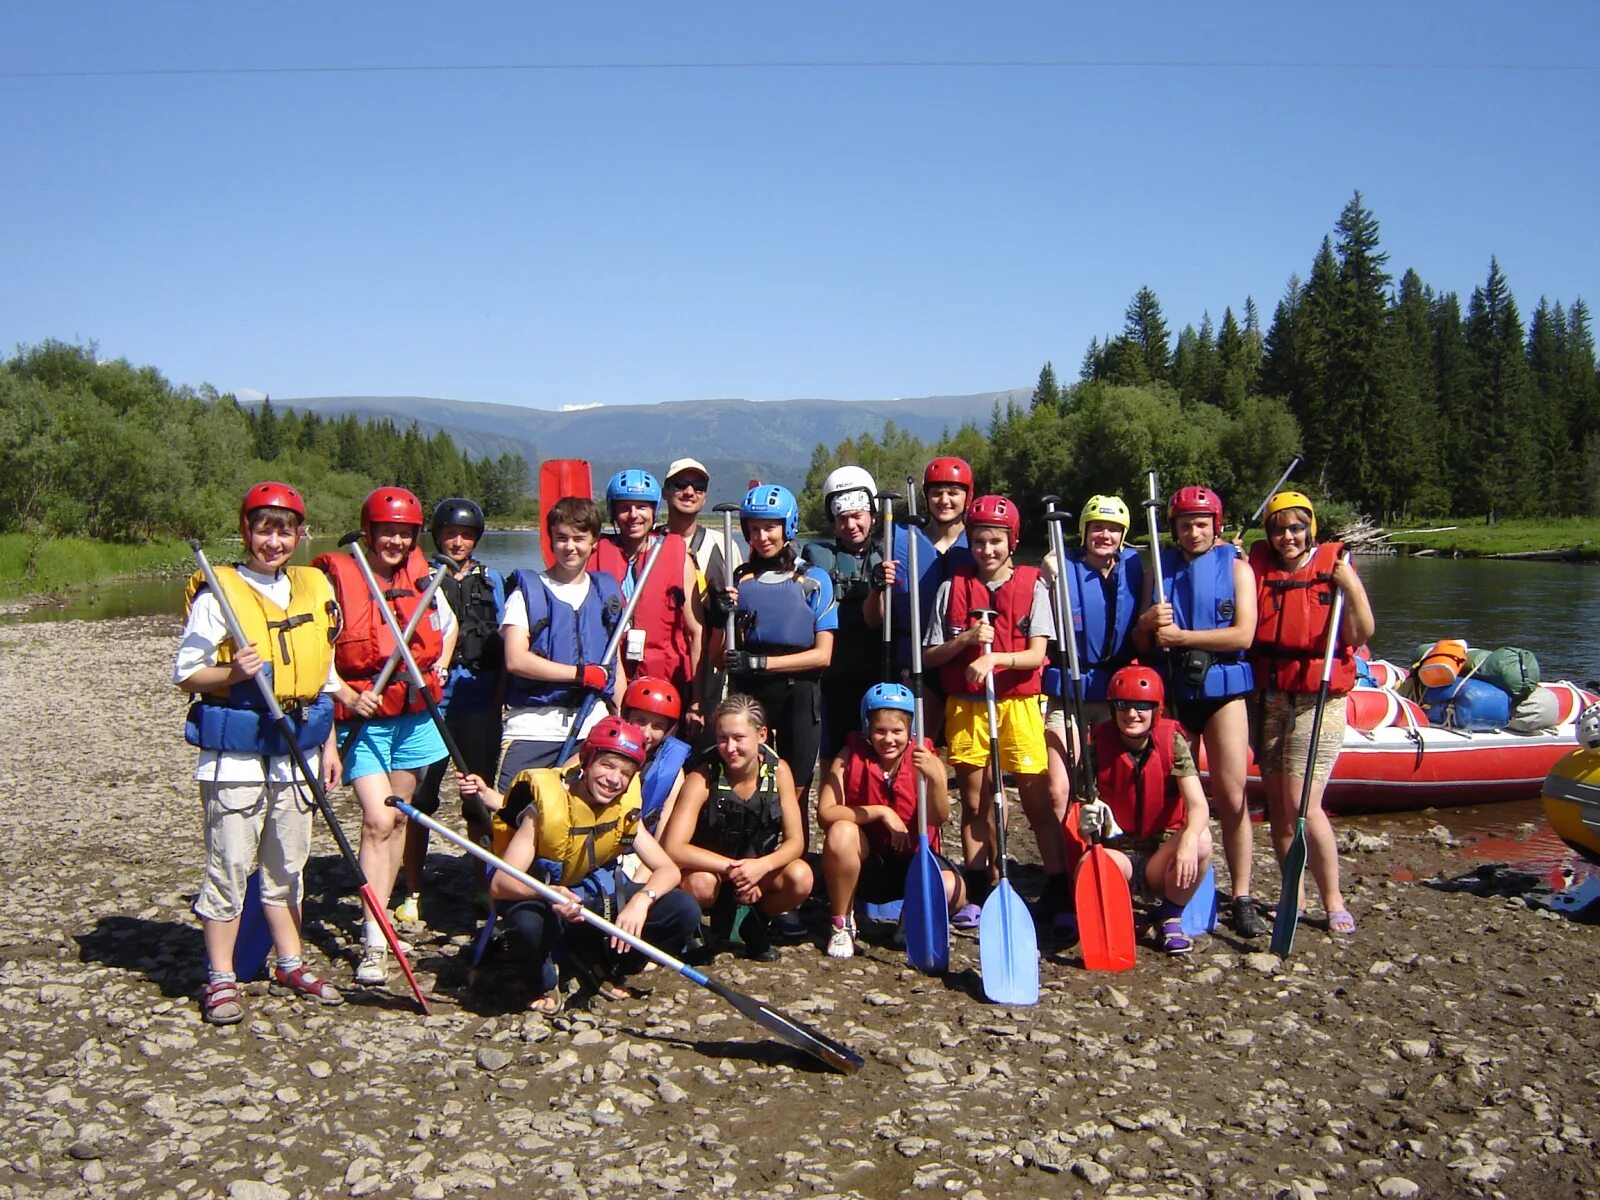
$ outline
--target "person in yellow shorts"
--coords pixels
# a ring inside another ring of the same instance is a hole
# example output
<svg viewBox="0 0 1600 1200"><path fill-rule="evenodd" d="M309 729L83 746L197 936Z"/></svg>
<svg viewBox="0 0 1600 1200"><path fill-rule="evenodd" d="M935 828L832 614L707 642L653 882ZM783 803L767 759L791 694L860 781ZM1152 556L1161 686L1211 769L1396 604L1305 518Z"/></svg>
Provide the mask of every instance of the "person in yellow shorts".
<svg viewBox="0 0 1600 1200"><path fill-rule="evenodd" d="M1048 764L1040 699L1042 665L1055 628L1049 592L1037 568L1013 563L1012 555L1020 536L1020 513L1007 497L990 495L975 498L966 515L966 531L975 565L957 570L938 590L925 639L924 666L938 671L946 701L944 731L961 799L964 868L970 902L951 918L957 928L975 928L981 902L998 877L991 784L984 782L990 753L985 681L992 676L997 700L1001 768L1015 777L1023 808L1037 840L1047 881L1040 902L1040 916L1050 917L1071 903L1060 814L1053 809L1048 783Z"/></svg>

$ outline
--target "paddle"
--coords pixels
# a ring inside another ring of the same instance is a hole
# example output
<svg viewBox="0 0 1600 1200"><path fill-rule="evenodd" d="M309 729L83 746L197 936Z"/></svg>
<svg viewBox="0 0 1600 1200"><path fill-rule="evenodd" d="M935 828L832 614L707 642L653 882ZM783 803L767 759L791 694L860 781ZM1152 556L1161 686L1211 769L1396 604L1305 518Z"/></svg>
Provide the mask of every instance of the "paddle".
<svg viewBox="0 0 1600 1200"><path fill-rule="evenodd" d="M707 989L733 1005L743 1015L793 1046L841 1073L852 1074L863 1065L863 1058L841 1043L763 1003L709 977L680 960L586 909L582 919L612 938L619 939L662 966ZM565 904L570 897L514 868L489 851L394 796L387 803L489 865L524 885L552 904Z"/></svg>
<svg viewBox="0 0 1600 1200"><path fill-rule="evenodd" d="M942 873L932 849L928 831L926 778L919 769L916 779L918 848L908 872L902 916L908 962L917 970L930 973L946 971L949 963L949 910ZM906 528L910 595L911 687L914 699L912 745L922 745L925 737L919 592L917 530L925 519L916 515L914 479L908 479ZM886 629L891 598L886 591L883 597ZM884 561L892 557L892 544Z"/></svg>
<svg viewBox="0 0 1600 1200"><path fill-rule="evenodd" d="M1033 1005L1039 998L1039 954L1036 931L1028 909L1009 881L1007 867L1005 794L999 745L998 712L992 672L984 677L989 737L999 881L982 906L979 929L980 968L983 990L991 1002L1013 1005ZM997 615L994 610L971 609L970 616L993 623Z"/></svg>
<svg viewBox="0 0 1600 1200"><path fill-rule="evenodd" d="M1137 959L1131 896L1119 867L1097 838L1080 865L1074 887L1075 908L1078 917L1080 945L1086 969L1118 971L1132 967ZM1056 604L1061 626L1057 651L1066 658L1064 677L1068 679L1078 746L1077 759L1080 804L1098 801L1097 769L1083 705L1081 674L1075 630L1076 621L1067 576L1067 562L1063 529L1073 516L1059 507L1060 497L1049 495L1044 497L1051 549L1057 564L1055 575Z"/></svg>
<svg viewBox="0 0 1600 1200"><path fill-rule="evenodd" d="M723 544L725 549L723 560L724 577L720 582L724 589L733 586L732 548L733 544L733 517L741 509L740 503L724 502L715 506L713 511L722 517ZM730 608L725 624L724 632L725 652L734 647L734 614ZM731 691L731 679L725 671L716 671L715 675L720 681L719 694L722 699ZM710 714L706 713L708 725L710 720ZM708 580L708 589L712 583Z"/></svg>
<svg viewBox="0 0 1600 1200"><path fill-rule="evenodd" d="M582 459L551 459L541 463L539 479L539 529L541 552L546 570L554 560L547 518L549 510L562 498L570 496L592 498L593 494L590 463Z"/></svg>
<svg viewBox="0 0 1600 1200"><path fill-rule="evenodd" d="M881 555L886 564L893 557L893 526L894 522L893 505L900 497L892 492L884 492L878 497L882 507L882 538ZM891 606L885 602L883 606L882 640L883 669L880 677L885 681L891 680L893 671L892 614Z"/></svg>
<svg viewBox="0 0 1600 1200"><path fill-rule="evenodd" d="M1315 704L1306 765L1302 782L1300 804L1294 837L1285 856L1282 869L1282 887L1270 945L1271 953L1285 958L1291 953L1299 917L1301 887L1307 859L1306 823L1313 787L1313 775L1318 753L1318 740L1329 689L1345 597L1342 589L1336 588L1324 651L1324 663ZM1343 554L1339 561L1348 561L1348 554Z"/></svg>
<svg viewBox="0 0 1600 1200"><path fill-rule="evenodd" d="M391 951L399 963L423 1013L429 1013L428 1001L418 984L408 961L401 952L399 941L328 801L319 776L312 768L295 735L293 726L277 700L265 671L254 676L265 704L290 751L296 767L307 784L317 809L329 827L344 860L357 879L359 893L369 915L379 926ZM219 608L236 648L248 644L237 616L232 610L198 541L192 539L190 544Z"/></svg>
<svg viewBox="0 0 1600 1200"><path fill-rule="evenodd" d="M1258 522L1272 498L1289 478L1301 462L1301 457L1297 454L1292 459L1282 474L1249 520L1242 525L1238 535L1241 540L1246 531Z"/></svg>
<svg viewBox="0 0 1600 1200"><path fill-rule="evenodd" d="M1182 932L1189 938L1212 933L1218 922L1218 905L1214 868L1208 864L1207 869L1195 893L1184 906L1180 915Z"/></svg>

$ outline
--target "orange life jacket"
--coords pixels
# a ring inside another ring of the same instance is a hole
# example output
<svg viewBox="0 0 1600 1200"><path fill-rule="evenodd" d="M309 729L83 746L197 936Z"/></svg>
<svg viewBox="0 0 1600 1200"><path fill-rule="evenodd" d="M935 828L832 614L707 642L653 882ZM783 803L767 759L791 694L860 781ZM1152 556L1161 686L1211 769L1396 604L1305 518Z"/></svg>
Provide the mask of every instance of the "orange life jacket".
<svg viewBox="0 0 1600 1200"><path fill-rule="evenodd" d="M349 553L327 553L312 561L330 577L343 621L334 647L336 672L356 692L369 691L396 644L375 604L360 569ZM390 581L384 595L401 628L405 628L433 574L421 551L415 548ZM442 697L442 687L429 669L441 658L443 637L436 608L419 622L408 643L426 679L430 695L436 702ZM383 691L376 719L422 711L427 705L410 685L408 671L402 662ZM349 721L356 715L337 703L336 720Z"/></svg>
<svg viewBox="0 0 1600 1200"><path fill-rule="evenodd" d="M1186 820L1186 808L1172 773L1175 760L1174 735L1180 735L1180 726L1170 718L1158 717L1153 723L1149 748L1139 756L1127 747L1113 719L1096 725L1093 731L1099 796L1110 808L1123 833L1140 840L1154 839L1169 830L1182 829Z"/></svg>
<svg viewBox="0 0 1600 1200"><path fill-rule="evenodd" d="M916 834L917 773L909 743L893 778L887 778L868 739L860 733L850 732L846 737L844 756L844 801L847 806L858 807L880 804L890 806L912 832ZM881 822L874 822L864 827L870 850L879 855L890 855L890 832ZM931 846L937 852L940 846L938 827L930 823L928 833ZM924 738L924 745L933 750L932 742Z"/></svg>
<svg viewBox="0 0 1600 1200"><path fill-rule="evenodd" d="M683 696L689 696L693 689L688 633L684 611L688 603L683 586L689 551L684 537L673 533L653 533L648 540L652 554L661 554L661 561L654 566L633 614L631 628L645 631L645 646L643 664L628 663L629 674L644 674L669 679ZM613 535L598 539L587 569L607 572L628 593L627 578L643 565L638 558L626 559Z"/></svg>
<svg viewBox="0 0 1600 1200"><path fill-rule="evenodd" d="M948 609L943 623L948 636L955 636L971 623L970 613L972 609L993 608L997 612L994 640L989 651L996 653L1020 653L1029 647L1028 621L1040 572L1035 566L1015 565L1011 576L992 592L978 577L974 567L959 568L951 578ZM980 647L971 645L939 668L941 685L947 695L984 695L984 687L967 682L965 667L980 656ZM1004 669L994 671L995 693L1000 698L1035 696L1041 693L1041 667L1029 671Z"/></svg>
<svg viewBox="0 0 1600 1200"><path fill-rule="evenodd" d="M1277 557L1263 540L1252 546L1249 557L1258 582L1258 625L1250 654L1257 686L1288 693L1317 693L1324 665L1323 657L1336 589L1332 583L1332 571L1344 546L1339 542L1319 543L1305 566L1297 570L1286 570L1277 565ZM1353 649L1341 644L1337 648L1329 689L1332 694L1345 694L1353 688L1356 677Z"/></svg>

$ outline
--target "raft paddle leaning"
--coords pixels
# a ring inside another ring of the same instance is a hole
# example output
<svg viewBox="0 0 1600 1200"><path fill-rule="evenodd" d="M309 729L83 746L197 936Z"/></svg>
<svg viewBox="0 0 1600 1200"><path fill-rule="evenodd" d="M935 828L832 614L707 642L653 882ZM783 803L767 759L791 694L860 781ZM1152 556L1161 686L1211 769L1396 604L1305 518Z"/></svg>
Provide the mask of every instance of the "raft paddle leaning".
<svg viewBox="0 0 1600 1200"><path fill-rule="evenodd" d="M553 559L553 551L547 518L550 508L561 499L570 496L593 499L591 468L587 459L551 459L541 463L539 478L539 531L541 550L545 568L549 568Z"/></svg>
<svg viewBox="0 0 1600 1200"><path fill-rule="evenodd" d="M580 918L610 937L623 942L660 965L709 990L732 1005L747 1018L835 1070L845 1074L855 1073L863 1064L863 1058L845 1045L765 1004L715 980L646 941L627 932L587 908ZM512 867L498 856L393 795L387 802L407 816L510 878L515 879L552 904L565 905L571 897Z"/></svg>
<svg viewBox="0 0 1600 1200"><path fill-rule="evenodd" d="M1032 1005L1038 1003L1040 966L1036 930L1029 910L1008 879L1006 848L1006 810L999 742L998 715L993 672L985 676L985 695L990 746L990 768L993 778L993 800L999 880L981 908L979 934L981 979L985 994L992 1002L1013 1005ZM994 609L970 609L970 617L993 623L998 615Z"/></svg>
<svg viewBox="0 0 1600 1200"><path fill-rule="evenodd" d="M267 709L289 748L296 767L306 782L315 804L330 830L345 862L357 879L359 893L370 917L378 924L392 953L400 965L422 1012L430 1013L428 1002L415 977L409 962L402 953L398 938L363 869L329 804L319 776L312 768L288 718L277 700L266 672L258 672L254 677ZM211 589L232 639L238 648L249 643L197 539L191 539L190 545L208 585Z"/></svg>
<svg viewBox="0 0 1600 1200"><path fill-rule="evenodd" d="M931 847L927 826L927 780L919 769L916 778L918 848L906 878L905 900L902 908L907 958L913 968L928 973L939 973L949 969L949 910L941 870ZM912 746L921 745L925 735L919 575L918 530L925 520L916 514L914 479L908 477L907 514L909 626L913 704ZM886 618L890 606L886 592L884 606Z"/></svg>
<svg viewBox="0 0 1600 1200"><path fill-rule="evenodd" d="M722 582L725 588L733 586L733 517L742 507L737 503L726 502L716 505L713 511L721 515L723 536L723 560L725 576ZM724 626L724 652L734 649L735 619L731 608ZM731 677L724 670L721 674L721 698L725 698L732 690ZM709 711L706 715L709 726L710 718Z"/></svg>
<svg viewBox="0 0 1600 1200"><path fill-rule="evenodd" d="M1336 587L1324 651L1323 667L1316 700L1295 833L1282 865L1282 887L1270 943L1270 952L1285 959L1291 953L1299 918L1301 886L1307 859L1306 824L1313 785L1313 774L1318 752L1317 745L1328 695L1345 599L1344 589ZM1348 562L1348 551L1339 556L1339 562Z"/></svg>
<svg viewBox="0 0 1600 1200"><path fill-rule="evenodd" d="M1302 460L1301 456L1296 454L1251 517L1240 528L1239 535L1241 539L1245 532L1259 522L1267 506L1300 464Z"/></svg>
<svg viewBox="0 0 1600 1200"><path fill-rule="evenodd" d="M1136 947L1130 889L1119 868L1097 837L1082 860L1073 890L1079 925L1080 949L1086 969L1109 971L1129 970L1136 962ZM1072 514L1060 508L1059 496L1044 496L1051 549L1057 564L1055 575L1056 604L1062 626L1057 649L1064 649L1078 748L1076 759L1082 804L1098 801L1098 782L1092 742L1085 718L1075 628L1076 623L1067 576L1063 526L1071 522ZM1065 741L1070 748L1073 740L1070 736Z"/></svg>
<svg viewBox="0 0 1600 1200"><path fill-rule="evenodd" d="M894 502L901 497L892 492L883 492L878 496L881 506L882 523L881 538L881 555L885 565L893 556ZM886 682L892 679L893 669L892 613L890 604L884 603L883 608L882 631L882 670L881 679Z"/></svg>

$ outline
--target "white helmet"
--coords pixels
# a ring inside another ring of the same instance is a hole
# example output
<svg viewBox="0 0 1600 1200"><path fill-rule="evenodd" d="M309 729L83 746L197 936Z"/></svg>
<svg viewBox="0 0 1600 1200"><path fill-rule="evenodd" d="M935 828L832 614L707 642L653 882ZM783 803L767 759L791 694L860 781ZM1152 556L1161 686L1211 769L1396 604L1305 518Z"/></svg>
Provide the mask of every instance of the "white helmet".
<svg viewBox="0 0 1600 1200"><path fill-rule="evenodd" d="M824 500L839 492L863 489L875 498L877 493L876 484L871 474L859 466L850 465L837 468L826 476L822 489Z"/></svg>
<svg viewBox="0 0 1600 1200"><path fill-rule="evenodd" d="M1578 723L1577 737L1580 745L1591 750L1600 749L1600 704L1589 705L1581 714Z"/></svg>

